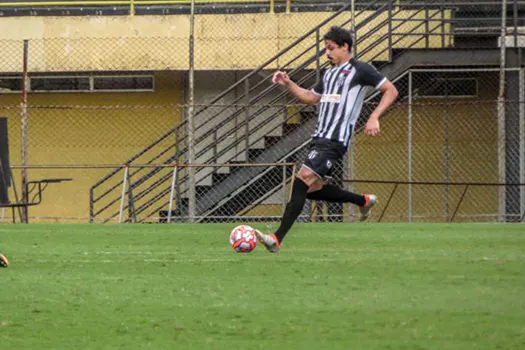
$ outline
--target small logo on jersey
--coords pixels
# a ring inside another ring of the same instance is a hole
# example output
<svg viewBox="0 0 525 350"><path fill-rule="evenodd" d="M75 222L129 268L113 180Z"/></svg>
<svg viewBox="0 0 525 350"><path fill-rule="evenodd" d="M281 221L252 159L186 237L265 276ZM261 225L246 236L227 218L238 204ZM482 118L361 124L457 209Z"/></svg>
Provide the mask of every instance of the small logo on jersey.
<svg viewBox="0 0 525 350"><path fill-rule="evenodd" d="M307 157L312 160L313 159L318 155L318 152L316 150L312 150L308 155Z"/></svg>
<svg viewBox="0 0 525 350"><path fill-rule="evenodd" d="M323 94L321 98L321 102L335 103L339 103L341 99L341 95L337 94Z"/></svg>
<svg viewBox="0 0 525 350"><path fill-rule="evenodd" d="M330 160L327 160L326 165L329 170L332 166L332 164Z"/></svg>

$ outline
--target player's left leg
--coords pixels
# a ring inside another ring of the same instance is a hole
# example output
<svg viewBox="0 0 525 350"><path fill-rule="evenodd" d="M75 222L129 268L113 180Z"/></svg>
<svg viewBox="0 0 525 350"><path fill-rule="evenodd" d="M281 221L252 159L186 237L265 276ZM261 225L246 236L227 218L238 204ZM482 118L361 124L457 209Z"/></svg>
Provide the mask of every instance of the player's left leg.
<svg viewBox="0 0 525 350"><path fill-rule="evenodd" d="M350 203L355 204L359 206L364 206L366 202L365 195L360 195L343 189L333 184L325 184L322 188L316 191L307 194L307 199L314 200L321 200L331 202L346 203Z"/></svg>
<svg viewBox="0 0 525 350"><path fill-rule="evenodd" d="M371 212L371 208L377 203L377 197L373 194L368 194L360 195L343 189L333 184L325 184L320 190L313 192L307 193L307 199L314 200L321 200L330 202L347 203L355 204L359 206L360 214L360 221L366 220L369 216Z"/></svg>

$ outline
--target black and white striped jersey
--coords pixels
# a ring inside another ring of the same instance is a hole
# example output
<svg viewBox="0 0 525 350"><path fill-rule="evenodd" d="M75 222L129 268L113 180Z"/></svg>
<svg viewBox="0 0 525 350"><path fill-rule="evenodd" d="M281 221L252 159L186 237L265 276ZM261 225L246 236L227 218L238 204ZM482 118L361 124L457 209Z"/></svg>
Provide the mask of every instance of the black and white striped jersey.
<svg viewBox="0 0 525 350"><path fill-rule="evenodd" d="M340 66L335 66L324 71L322 75L322 79L313 87L312 91L321 98L318 107L318 120L316 129L313 138L320 138L329 139L343 143L347 147L349 143L353 130L355 124L361 111L366 94L369 87L379 88L386 80L374 67L364 62L354 59L350 59L350 61Z"/></svg>

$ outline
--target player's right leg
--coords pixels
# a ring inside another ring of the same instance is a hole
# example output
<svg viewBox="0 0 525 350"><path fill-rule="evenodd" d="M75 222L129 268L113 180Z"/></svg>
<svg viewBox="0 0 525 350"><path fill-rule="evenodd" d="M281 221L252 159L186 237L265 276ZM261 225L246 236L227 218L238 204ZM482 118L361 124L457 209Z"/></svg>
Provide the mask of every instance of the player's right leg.
<svg viewBox="0 0 525 350"><path fill-rule="evenodd" d="M256 233L258 241L265 246L267 250L273 253L280 251L280 244L300 214L303 208L306 199L307 191L311 188L317 189L322 187L322 180L311 170L307 167L303 166L299 171L294 181L292 188L292 195L290 200L287 205L279 227L274 234L266 235L256 230Z"/></svg>
<svg viewBox="0 0 525 350"><path fill-rule="evenodd" d="M275 234L264 234L258 230L255 230L256 235L257 239L260 243L264 245L267 250L272 253L276 253L279 252L280 248L280 243L278 239Z"/></svg>
<svg viewBox="0 0 525 350"><path fill-rule="evenodd" d="M8 267L9 263L8 259L4 255L0 253L0 267Z"/></svg>

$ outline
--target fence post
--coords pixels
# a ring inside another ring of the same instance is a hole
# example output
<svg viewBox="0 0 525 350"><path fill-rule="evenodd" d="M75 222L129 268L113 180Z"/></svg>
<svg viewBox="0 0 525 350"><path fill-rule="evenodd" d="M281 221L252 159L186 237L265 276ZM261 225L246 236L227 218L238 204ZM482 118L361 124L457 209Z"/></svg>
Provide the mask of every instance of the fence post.
<svg viewBox="0 0 525 350"><path fill-rule="evenodd" d="M502 0L501 21L500 48L500 64L499 87L497 110L498 130L498 178L500 183L506 183L506 164L505 159L506 155L505 110L505 70L506 58L505 54L506 14L506 0ZM499 193L498 218L499 222L504 222L506 218L506 186L499 186Z"/></svg>
<svg viewBox="0 0 525 350"><path fill-rule="evenodd" d="M128 218L134 220L131 222L136 222L136 213L132 189L133 185L132 186L131 175L129 171L128 172L128 176L127 180L128 184Z"/></svg>
<svg viewBox="0 0 525 350"><path fill-rule="evenodd" d="M519 152L520 166L520 183L525 183L525 68L519 70L519 89L520 95L518 103L520 124L520 148ZM525 216L525 186L520 186L520 199L521 217Z"/></svg>
<svg viewBox="0 0 525 350"><path fill-rule="evenodd" d="M392 0L389 0L388 3L388 62L392 62Z"/></svg>
<svg viewBox="0 0 525 350"><path fill-rule="evenodd" d="M195 162L195 158L194 111L194 47L195 13L195 0L191 0L190 28L189 47L190 45L189 54L189 97L188 116L187 114L188 122L188 162L190 166L188 170L188 179L189 177L188 186L189 194L188 209L189 221L192 222L195 220L196 212L196 181L195 177L196 173L196 168L192 166Z"/></svg>
<svg viewBox="0 0 525 350"><path fill-rule="evenodd" d="M119 217L118 222L121 223L122 223L122 221L124 205L126 191L128 176L129 168L128 164L126 164L123 178L123 182L121 196L120 206L119 213Z"/></svg>
<svg viewBox="0 0 525 350"><path fill-rule="evenodd" d="M245 136L245 162L249 163L249 143L250 129L249 124L250 120L250 109L249 105L250 101L250 94L249 96L250 90L249 79L246 79L245 82L245 133L244 138Z"/></svg>
<svg viewBox="0 0 525 350"><path fill-rule="evenodd" d="M22 170L21 186L22 192L22 202L29 203L27 184L28 180L27 165L28 153L27 155L28 139L28 123L27 108L28 70L28 40L23 40L23 68L22 91L21 114L21 162L23 167ZM28 223L28 206L23 206L21 212L21 223Z"/></svg>
<svg viewBox="0 0 525 350"><path fill-rule="evenodd" d="M286 165L283 164L283 172L282 170L283 178L283 185L282 183L283 189L283 196L282 209L282 213L284 213L286 206L287 202L286 183ZM283 161L284 163L284 160Z"/></svg>
<svg viewBox="0 0 525 350"><path fill-rule="evenodd" d="M356 28L355 15L356 17L355 10L355 0L351 0L351 21L352 41L352 53L353 57L357 57L357 39Z"/></svg>
<svg viewBox="0 0 525 350"><path fill-rule="evenodd" d="M408 118L407 143L408 151L407 149L408 157L407 163L408 165L408 175L407 175L409 183L408 186L408 212L407 214L408 218L408 222L412 222L412 206L413 190L411 182L412 182L412 97L412 70L410 70L408 74L409 74L408 88Z"/></svg>
<svg viewBox="0 0 525 350"><path fill-rule="evenodd" d="M320 30L318 27L316 30L316 82L318 82L321 80L320 73L320 49L321 41L320 34Z"/></svg>
<svg viewBox="0 0 525 350"><path fill-rule="evenodd" d="M129 13L132 18L135 14L135 7L134 0L130 0L130 11Z"/></svg>
<svg viewBox="0 0 525 350"><path fill-rule="evenodd" d="M177 167L178 166L174 165L173 170L172 180L171 184L170 193L169 203L168 212L167 223L170 223L171 221L172 211L174 194L177 175Z"/></svg>

